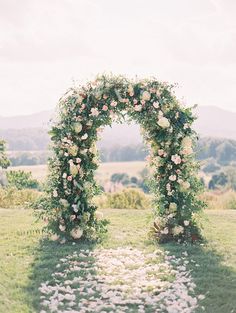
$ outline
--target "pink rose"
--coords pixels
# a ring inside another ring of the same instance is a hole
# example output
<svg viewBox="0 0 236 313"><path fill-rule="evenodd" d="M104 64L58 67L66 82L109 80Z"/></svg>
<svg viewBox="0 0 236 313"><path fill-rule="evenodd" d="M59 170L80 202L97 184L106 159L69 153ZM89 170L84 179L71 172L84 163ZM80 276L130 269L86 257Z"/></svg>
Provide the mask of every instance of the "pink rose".
<svg viewBox="0 0 236 313"><path fill-rule="evenodd" d="M72 181L72 176L71 175L67 177L68 182L69 181Z"/></svg>
<svg viewBox="0 0 236 313"><path fill-rule="evenodd" d="M107 105L103 105L102 109L103 111L107 111L108 110L108 106Z"/></svg>
<svg viewBox="0 0 236 313"><path fill-rule="evenodd" d="M116 101L112 101L110 105L113 107L116 107L117 106L117 102Z"/></svg>

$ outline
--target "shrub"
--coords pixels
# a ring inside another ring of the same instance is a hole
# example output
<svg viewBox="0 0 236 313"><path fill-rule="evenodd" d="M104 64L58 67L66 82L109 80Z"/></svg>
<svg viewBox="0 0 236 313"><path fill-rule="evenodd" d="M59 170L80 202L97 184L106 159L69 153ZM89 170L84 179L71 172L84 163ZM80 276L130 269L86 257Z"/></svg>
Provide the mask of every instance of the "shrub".
<svg viewBox="0 0 236 313"><path fill-rule="evenodd" d="M7 188L0 188L0 207L3 208L9 208L22 207L26 208L39 197L39 192L35 190L29 189L20 190L15 187L9 187Z"/></svg>
<svg viewBox="0 0 236 313"><path fill-rule="evenodd" d="M231 190L229 190L225 192L224 191L220 191L208 192L204 193L201 197L207 204L207 208L210 209L224 210L231 209L236 209L236 192Z"/></svg>
<svg viewBox="0 0 236 313"><path fill-rule="evenodd" d="M12 170L8 172L7 173L8 186L10 187L14 187L18 189L18 190L25 189L37 189L39 188L39 184L37 180L32 177L32 173L30 172L26 172L21 170L17 170L17 171Z"/></svg>
<svg viewBox="0 0 236 313"><path fill-rule="evenodd" d="M145 193L138 189L134 188L126 188L119 192L113 193L108 193L98 197L96 197L95 201L99 208L105 208L126 209L150 209L151 207L151 200L149 195L148 197Z"/></svg>

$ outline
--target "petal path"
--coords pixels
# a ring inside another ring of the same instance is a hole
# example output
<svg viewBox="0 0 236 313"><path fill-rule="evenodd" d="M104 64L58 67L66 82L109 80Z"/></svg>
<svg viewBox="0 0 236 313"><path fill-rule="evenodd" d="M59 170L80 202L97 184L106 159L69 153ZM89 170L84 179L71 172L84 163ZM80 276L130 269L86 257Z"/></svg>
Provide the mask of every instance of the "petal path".
<svg viewBox="0 0 236 313"><path fill-rule="evenodd" d="M82 313L97 312L104 313L108 312L125 313L133 312L142 313L148 312L177 313L189 313L194 312L198 305L199 300L204 299L203 295L196 296L194 291L196 287L187 268L189 262L187 252L180 259L169 255L161 250L157 250L151 253L146 253L137 249L127 247L114 249L81 250L70 255L60 260L50 280L42 284L39 289L41 294L41 309L40 313L52 312L63 313Z"/></svg>

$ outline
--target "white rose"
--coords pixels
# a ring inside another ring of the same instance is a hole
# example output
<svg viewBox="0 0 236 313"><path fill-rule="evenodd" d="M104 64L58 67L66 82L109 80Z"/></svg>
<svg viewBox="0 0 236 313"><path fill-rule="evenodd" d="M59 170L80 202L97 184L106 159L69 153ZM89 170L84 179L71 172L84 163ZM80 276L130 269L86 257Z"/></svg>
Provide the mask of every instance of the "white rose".
<svg viewBox="0 0 236 313"><path fill-rule="evenodd" d="M157 122L160 127L164 128L168 128L170 125L170 123L168 119L163 116L161 117L159 117L158 122Z"/></svg>
<svg viewBox="0 0 236 313"><path fill-rule="evenodd" d="M88 134L86 132L81 138L81 140L86 140L88 138Z"/></svg>
<svg viewBox="0 0 236 313"><path fill-rule="evenodd" d="M185 220L184 223L185 226L189 226L190 222L187 220Z"/></svg>
<svg viewBox="0 0 236 313"><path fill-rule="evenodd" d="M169 232L168 227L166 227L160 232L163 234L168 234Z"/></svg>
<svg viewBox="0 0 236 313"><path fill-rule="evenodd" d="M83 230L81 228L77 227L71 231L70 234L73 239L77 239L81 238L83 234Z"/></svg>

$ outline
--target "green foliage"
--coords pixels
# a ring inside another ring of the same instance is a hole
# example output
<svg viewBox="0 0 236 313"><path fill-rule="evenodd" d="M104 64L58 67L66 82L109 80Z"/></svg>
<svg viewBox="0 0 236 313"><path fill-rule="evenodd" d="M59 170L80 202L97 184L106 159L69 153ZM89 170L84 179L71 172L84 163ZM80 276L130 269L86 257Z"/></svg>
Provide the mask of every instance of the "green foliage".
<svg viewBox="0 0 236 313"><path fill-rule="evenodd" d="M47 194L46 198L47 204L42 210L42 215L48 219L48 231L56 235L62 244L66 239L94 238L105 231L105 222L96 218L96 207L92 203L92 199L98 190L94 177L94 173L98 166L98 160L96 145L100 128L111 124L115 120L121 122L127 117L140 125L145 139L151 148L150 164L153 168L153 191L155 198L155 215L159 215L165 222L165 228L156 230L157 236L177 240L191 239L192 228L196 234L195 213L202 209L203 204L196 196L200 189L200 185L196 177L197 166L195 164L192 146L197 136L190 126L195 119L190 108L183 108L180 104L172 91L173 86L160 82L155 79L136 80L132 81L122 76L107 76L103 75L85 85L70 89L59 101L59 115L50 133L53 144L53 154L49 163L50 171L46 190ZM180 231L175 232L177 226Z"/></svg>
<svg viewBox="0 0 236 313"><path fill-rule="evenodd" d="M35 202L38 198L39 196L39 192L29 189L20 190L15 187L9 187L7 188L0 188L0 208L9 208L20 207L25 208L29 207L31 203Z"/></svg>
<svg viewBox="0 0 236 313"><path fill-rule="evenodd" d="M0 170L1 168L6 169L10 164L10 162L6 155L6 151L5 142L4 140L0 140Z"/></svg>
<svg viewBox="0 0 236 313"><path fill-rule="evenodd" d="M26 172L21 170L15 171L16 170L12 170L7 172L7 176L8 184L9 187L15 187L20 190L23 189L38 189L39 187L39 182L35 179L33 179L32 174L31 172Z"/></svg>
<svg viewBox="0 0 236 313"><path fill-rule="evenodd" d="M126 188L121 191L113 193L108 193L101 195L103 196L98 196L95 203L97 204L99 208L104 208L125 209L150 209L152 205L152 201L151 201L150 197L140 190L136 188Z"/></svg>

